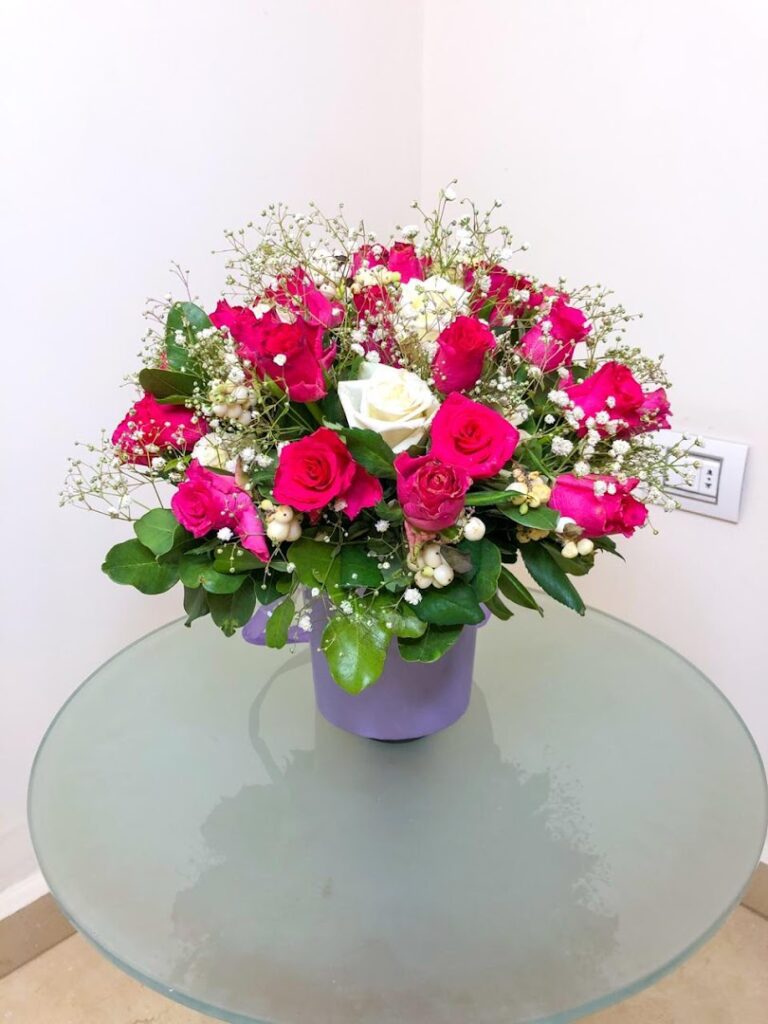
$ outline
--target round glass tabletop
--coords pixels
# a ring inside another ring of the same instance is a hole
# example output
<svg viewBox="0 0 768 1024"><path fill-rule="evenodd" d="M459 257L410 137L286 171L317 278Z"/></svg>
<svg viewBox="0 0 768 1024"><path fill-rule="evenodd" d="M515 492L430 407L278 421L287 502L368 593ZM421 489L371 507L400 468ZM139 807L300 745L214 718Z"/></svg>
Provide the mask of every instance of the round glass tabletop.
<svg viewBox="0 0 768 1024"><path fill-rule="evenodd" d="M566 1022L629 995L676 965L716 929L738 899L759 857L766 826L766 786L761 762L745 726L717 689L685 660L649 636L594 610L583 620L548 601L545 620L531 615L484 628L478 639L475 688L467 716L445 732L411 744L383 745L340 732L315 713L307 648L276 652L225 639L208 622L170 624L130 646L98 670L69 700L48 731L32 772L29 813L35 849L49 887L72 922L116 964L154 988L209 1015L238 1024L350 1024Z"/></svg>

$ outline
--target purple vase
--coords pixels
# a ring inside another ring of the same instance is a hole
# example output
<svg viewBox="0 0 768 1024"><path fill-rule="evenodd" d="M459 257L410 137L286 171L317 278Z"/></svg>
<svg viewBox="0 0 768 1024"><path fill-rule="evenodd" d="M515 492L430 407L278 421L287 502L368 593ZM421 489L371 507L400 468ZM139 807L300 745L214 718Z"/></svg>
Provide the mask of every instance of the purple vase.
<svg viewBox="0 0 768 1024"><path fill-rule="evenodd" d="M396 640L391 643L383 672L377 681L359 694L350 694L335 683L330 673L324 654L319 650L322 624L313 629L311 648L312 666L317 707L325 719L334 725L357 735L383 741L404 741L424 737L448 727L460 718L468 707L472 683L477 627L464 627L458 639L443 657L433 663L407 662L400 657Z"/></svg>
<svg viewBox="0 0 768 1024"><path fill-rule="evenodd" d="M382 741L399 742L421 738L446 728L458 720L467 709L471 692L477 626L465 626L455 643L443 657L432 663L406 662L400 657L396 640L390 646L383 673L375 683L359 694L350 694L337 685L330 674L325 656L319 648L325 621L318 608L313 617L313 628L310 635L297 633L290 637L291 643L310 641L312 666L317 707L325 719L335 726L361 736ZM249 643L264 644L264 627L269 609L261 608L243 630L243 636Z"/></svg>

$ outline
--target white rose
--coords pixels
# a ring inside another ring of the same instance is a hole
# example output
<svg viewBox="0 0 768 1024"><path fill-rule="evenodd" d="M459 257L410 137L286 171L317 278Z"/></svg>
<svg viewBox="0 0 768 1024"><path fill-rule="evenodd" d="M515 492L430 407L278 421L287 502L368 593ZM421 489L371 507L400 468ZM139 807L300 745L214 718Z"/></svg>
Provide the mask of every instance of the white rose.
<svg viewBox="0 0 768 1024"><path fill-rule="evenodd" d="M221 446L220 438L214 434L207 434L199 439L193 448L192 455L202 466L222 470L226 469L230 458L225 448Z"/></svg>
<svg viewBox="0 0 768 1024"><path fill-rule="evenodd" d="M372 430L378 433L395 452L401 452L421 440L440 404L424 381L414 373L403 369L380 364L363 364L360 379L340 382L338 386L339 398L350 426Z"/></svg>
<svg viewBox="0 0 768 1024"><path fill-rule="evenodd" d="M421 280L414 278L402 285L398 309L399 328L405 336L415 337L431 360L435 356L437 336L459 315L467 311L469 295L464 289L443 277L437 275Z"/></svg>

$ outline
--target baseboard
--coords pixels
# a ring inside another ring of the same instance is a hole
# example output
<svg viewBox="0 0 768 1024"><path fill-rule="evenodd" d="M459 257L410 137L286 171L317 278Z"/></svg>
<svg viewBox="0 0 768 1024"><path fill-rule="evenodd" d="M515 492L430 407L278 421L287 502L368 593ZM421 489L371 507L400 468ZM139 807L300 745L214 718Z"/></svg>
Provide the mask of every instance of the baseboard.
<svg viewBox="0 0 768 1024"><path fill-rule="evenodd" d="M42 875L36 874L0 894L0 979L70 936L74 933L74 929L58 908L52 896L47 892ZM760 863L742 899L743 905L768 919L768 863Z"/></svg>
<svg viewBox="0 0 768 1024"><path fill-rule="evenodd" d="M26 878L0 892L0 924L6 918L14 914L18 911L28 906L48 892L48 888L41 872L37 871Z"/></svg>
<svg viewBox="0 0 768 1024"><path fill-rule="evenodd" d="M0 920L0 979L73 934L75 930L62 914L49 892L41 896L37 892L43 879L40 875L40 882L30 883L25 891L36 894L33 901ZM3 903L10 906L12 901L8 897ZM19 894L13 893L15 900Z"/></svg>
<svg viewBox="0 0 768 1024"><path fill-rule="evenodd" d="M742 902L748 908L763 916L768 918L768 862L760 862L744 895Z"/></svg>

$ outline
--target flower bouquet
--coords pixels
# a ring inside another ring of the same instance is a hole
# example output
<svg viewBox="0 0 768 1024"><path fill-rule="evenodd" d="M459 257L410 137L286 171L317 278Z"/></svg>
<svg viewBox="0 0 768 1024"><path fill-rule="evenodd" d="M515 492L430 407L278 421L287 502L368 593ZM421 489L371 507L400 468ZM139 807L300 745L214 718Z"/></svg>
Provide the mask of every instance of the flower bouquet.
<svg viewBox="0 0 768 1024"><path fill-rule="evenodd" d="M227 233L228 296L207 313L190 298L151 304L137 396L112 436L87 447L92 457L72 460L63 498L94 509L101 498L110 517L133 521L134 536L110 549L102 568L111 579L154 595L182 583L188 624L206 614L229 636L249 622L257 605L266 605L265 643L276 648L313 629L335 684L354 695L376 684L390 655L409 663L435 663L456 645L463 631L483 622L487 612L508 620L513 605L541 613L539 602L515 569L522 564L544 592L581 614L585 608L572 582L648 521L648 505L673 506L663 489L670 467L683 453L654 442L652 432L670 425L663 367L623 341L629 316L601 286L569 289L564 280L549 285L515 267L527 244L516 245L508 229L495 224L495 206L484 212L448 187L431 214L413 204L421 223L400 227L384 245L363 225L349 226L342 212L327 218L316 207L299 217L278 204L263 211L260 226Z"/></svg>

